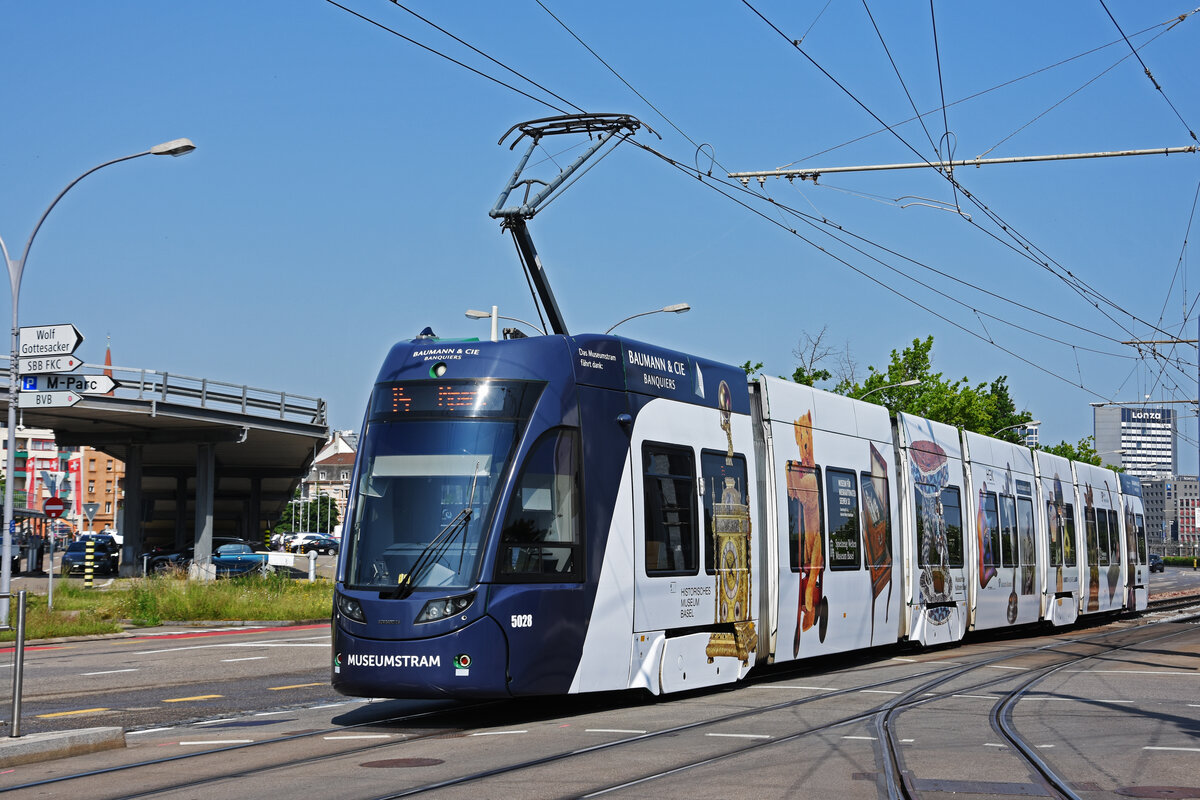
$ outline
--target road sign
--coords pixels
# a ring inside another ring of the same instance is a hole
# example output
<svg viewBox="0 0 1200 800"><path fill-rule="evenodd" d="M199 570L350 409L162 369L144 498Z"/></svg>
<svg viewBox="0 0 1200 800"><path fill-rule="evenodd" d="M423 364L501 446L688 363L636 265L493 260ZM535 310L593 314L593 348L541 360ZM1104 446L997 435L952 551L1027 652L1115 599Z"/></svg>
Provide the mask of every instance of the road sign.
<svg viewBox="0 0 1200 800"><path fill-rule="evenodd" d="M63 500L57 497L52 497L45 500L43 507L44 512L50 519L56 519L61 516L65 508L65 504Z"/></svg>
<svg viewBox="0 0 1200 800"><path fill-rule="evenodd" d="M110 377L105 375L76 375L43 374L39 375L21 375L21 391L45 392L52 391L70 391L82 394L104 394L111 391L120 385Z"/></svg>
<svg viewBox="0 0 1200 800"><path fill-rule="evenodd" d="M18 358L18 373L23 375L70 372L83 364L82 360L74 356L49 356L45 357Z"/></svg>
<svg viewBox="0 0 1200 800"><path fill-rule="evenodd" d="M52 391L48 392L19 392L18 397L18 408L57 408L73 406L82 399L82 395L76 392L62 391Z"/></svg>
<svg viewBox="0 0 1200 800"><path fill-rule="evenodd" d="M24 327L19 329L19 347L18 356L23 357L62 356L71 355L83 340L82 334L71 324Z"/></svg>
<svg viewBox="0 0 1200 800"><path fill-rule="evenodd" d="M83 503L81 507L89 523L93 522L95 516L99 509L99 504L94 502L90 502L88 503Z"/></svg>

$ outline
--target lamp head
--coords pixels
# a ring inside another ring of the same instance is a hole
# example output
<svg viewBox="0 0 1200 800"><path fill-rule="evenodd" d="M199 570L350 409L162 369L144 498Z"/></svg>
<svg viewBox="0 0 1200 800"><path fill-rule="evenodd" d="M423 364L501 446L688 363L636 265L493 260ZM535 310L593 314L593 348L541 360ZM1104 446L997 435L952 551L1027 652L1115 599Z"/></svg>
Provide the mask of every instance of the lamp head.
<svg viewBox="0 0 1200 800"><path fill-rule="evenodd" d="M483 319L491 317L491 313L485 311L468 309L465 313L465 317L472 319Z"/></svg>
<svg viewBox="0 0 1200 800"><path fill-rule="evenodd" d="M664 312L673 313L683 313L689 311L691 307L687 302L666 306L660 310Z"/></svg>
<svg viewBox="0 0 1200 800"><path fill-rule="evenodd" d="M189 153L197 148L190 139L184 138L180 138L156 145L150 149L150 153L156 155L168 155L177 157Z"/></svg>

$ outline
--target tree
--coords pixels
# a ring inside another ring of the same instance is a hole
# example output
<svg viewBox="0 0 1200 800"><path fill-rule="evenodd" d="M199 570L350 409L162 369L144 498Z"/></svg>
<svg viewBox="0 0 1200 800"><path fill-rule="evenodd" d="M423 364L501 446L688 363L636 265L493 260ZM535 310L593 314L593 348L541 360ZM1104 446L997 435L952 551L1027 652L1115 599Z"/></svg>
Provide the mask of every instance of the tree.
<svg viewBox="0 0 1200 800"><path fill-rule="evenodd" d="M277 524L271 528L271 533L312 532L331 533L340 521L339 509L335 499L328 494L319 494L307 500L302 498L300 487L296 488L292 498Z"/></svg>
<svg viewBox="0 0 1200 800"><path fill-rule="evenodd" d="M1095 441L1093 436L1085 436L1074 446L1062 440L1058 445L1050 446L1043 446L1038 448L1046 452L1080 462L1103 467L1103 460L1094 448ZM1122 473L1124 468L1113 468Z"/></svg>

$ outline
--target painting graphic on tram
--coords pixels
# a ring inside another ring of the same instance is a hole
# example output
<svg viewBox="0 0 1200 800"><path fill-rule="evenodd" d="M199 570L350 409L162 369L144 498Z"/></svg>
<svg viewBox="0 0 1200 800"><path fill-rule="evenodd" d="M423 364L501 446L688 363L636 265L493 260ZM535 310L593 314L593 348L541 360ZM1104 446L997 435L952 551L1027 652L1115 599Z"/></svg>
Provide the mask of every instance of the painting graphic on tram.
<svg viewBox="0 0 1200 800"><path fill-rule="evenodd" d="M798 655L802 631L808 631L819 619L818 638L823 642L826 635L828 615L828 603L823 594L824 557L821 533L820 489L813 447L812 412L808 411L793 423L794 436L799 450L799 462L790 460L786 464L789 527L791 537L798 542L799 596L793 655Z"/></svg>
<svg viewBox="0 0 1200 800"><path fill-rule="evenodd" d="M1112 607L1120 581L1121 563L1120 529L1117 515L1115 511L1109 510L1102 513L1107 513L1109 533L1108 544L1109 567L1107 572L1109 596L1109 606ZM1104 485L1106 497L1115 498L1115 492L1110 490L1106 481Z"/></svg>
<svg viewBox="0 0 1200 800"><path fill-rule="evenodd" d="M1094 503L1094 493L1091 485L1087 483L1084 492L1086 549L1085 553L1089 570L1089 586L1086 610L1092 612L1099 610L1099 568L1100 550L1096 527L1096 509Z"/></svg>
<svg viewBox="0 0 1200 800"><path fill-rule="evenodd" d="M952 599L953 581L949 566L949 547L942 495L949 482L949 468L946 453L940 445L930 440L912 442L910 463L916 490L917 508L920 598L923 604L944 603ZM938 606L927 610L928 619L935 625L945 624L950 619L950 610L944 606Z"/></svg>
<svg viewBox="0 0 1200 800"><path fill-rule="evenodd" d="M1053 490L1048 509L1049 520L1049 542L1050 560L1055 569L1055 583L1057 595L1056 601L1059 606L1063 605L1064 563L1073 563L1073 559L1067 552L1073 546L1066 534L1066 507L1061 478L1056 472L1053 481Z"/></svg>
<svg viewBox="0 0 1200 800"><path fill-rule="evenodd" d="M755 627L751 618L752 594L749 555L751 551L751 523L745 484L739 486L739 479L745 472L735 473L736 464L732 436L731 414L732 404L728 384L722 380L718 389L718 404L720 411L720 425L726 434L728 447L724 459L724 468L719 476L713 476L705 490L713 498L710 533L713 538L717 578L716 609L716 623L733 623L734 633L720 632L711 634L705 653L710 663L717 656L735 657L748 664L749 656L755 645Z"/></svg>
<svg viewBox="0 0 1200 800"><path fill-rule="evenodd" d="M978 501L977 524L976 528L978 547L978 580L981 588L986 587L993 577L997 575L996 565L998 560L993 548L993 530L996 524L994 511L989 512L987 502L988 498L987 483L983 482L980 489Z"/></svg>
<svg viewBox="0 0 1200 800"><path fill-rule="evenodd" d="M871 639L874 642L875 603L886 586L888 590L888 599L885 608L885 622L890 612L892 557L889 518L890 499L888 495L887 462L872 442L870 446L871 472L862 483L866 533L865 540L872 590Z"/></svg>

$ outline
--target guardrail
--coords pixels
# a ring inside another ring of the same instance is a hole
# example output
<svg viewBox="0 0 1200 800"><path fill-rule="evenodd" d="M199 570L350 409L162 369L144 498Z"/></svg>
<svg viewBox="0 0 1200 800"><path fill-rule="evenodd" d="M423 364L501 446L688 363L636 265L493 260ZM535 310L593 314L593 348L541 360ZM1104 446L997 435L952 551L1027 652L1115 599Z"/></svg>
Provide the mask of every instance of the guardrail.
<svg viewBox="0 0 1200 800"><path fill-rule="evenodd" d="M321 399L261 388L141 368L108 366L84 363L78 372L66 373L72 376L109 374L121 385L114 390L114 396L145 401L172 403L211 410L234 411L284 420L326 425L326 402ZM9 372L6 368L0 371L0 385L6 392L9 385ZM9 356L0 356L0 360L7 363Z"/></svg>

